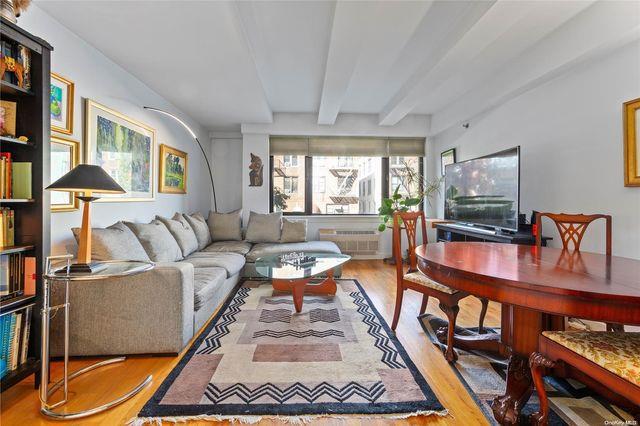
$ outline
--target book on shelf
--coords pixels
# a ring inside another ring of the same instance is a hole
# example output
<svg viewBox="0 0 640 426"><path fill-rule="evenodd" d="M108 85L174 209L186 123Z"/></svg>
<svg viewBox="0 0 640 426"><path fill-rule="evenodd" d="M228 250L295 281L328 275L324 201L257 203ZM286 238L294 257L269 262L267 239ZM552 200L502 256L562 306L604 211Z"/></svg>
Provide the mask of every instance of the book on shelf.
<svg viewBox="0 0 640 426"><path fill-rule="evenodd" d="M36 257L26 256L24 259L24 295L36 295Z"/></svg>
<svg viewBox="0 0 640 426"><path fill-rule="evenodd" d="M32 306L28 306L23 309L0 316L0 377L4 377L8 373L15 370L28 361L28 353L30 332L32 316Z"/></svg>
<svg viewBox="0 0 640 426"><path fill-rule="evenodd" d="M10 152L0 152L0 198L12 198L12 160Z"/></svg>
<svg viewBox="0 0 640 426"><path fill-rule="evenodd" d="M32 162L19 162L13 161L11 169L11 182L12 198L19 199L32 199Z"/></svg>
<svg viewBox="0 0 640 426"><path fill-rule="evenodd" d="M7 247L15 245L15 211L9 208L4 208L0 207L0 248Z"/></svg>
<svg viewBox="0 0 640 426"><path fill-rule="evenodd" d="M0 300L7 300L24 294L24 284L25 266L24 257L22 253L19 252L0 256Z"/></svg>

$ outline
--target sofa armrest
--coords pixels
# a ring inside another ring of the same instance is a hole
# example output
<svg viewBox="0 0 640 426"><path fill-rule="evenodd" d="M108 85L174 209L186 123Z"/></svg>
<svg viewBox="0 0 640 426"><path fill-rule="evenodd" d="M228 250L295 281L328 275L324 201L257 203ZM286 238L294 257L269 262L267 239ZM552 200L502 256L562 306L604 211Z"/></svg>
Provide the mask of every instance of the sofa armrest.
<svg viewBox="0 0 640 426"><path fill-rule="evenodd" d="M133 276L92 281L71 281L69 290L70 304L70 355L98 355L164 353L179 353L193 335L194 307L194 270L192 265L187 263L158 263L152 270ZM51 322L51 356L63 355L63 316L61 311ZM63 303L63 283L57 283L52 290L53 304Z"/></svg>

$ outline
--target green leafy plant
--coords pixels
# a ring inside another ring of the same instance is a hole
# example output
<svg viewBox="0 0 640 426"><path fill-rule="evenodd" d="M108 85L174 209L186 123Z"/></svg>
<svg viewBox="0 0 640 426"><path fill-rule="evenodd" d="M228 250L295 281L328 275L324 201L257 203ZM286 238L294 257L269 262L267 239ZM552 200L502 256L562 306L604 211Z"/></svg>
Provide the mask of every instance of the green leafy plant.
<svg viewBox="0 0 640 426"><path fill-rule="evenodd" d="M290 197L290 195L286 194L278 187L274 187L273 190L273 198L274 206L280 210L281 211L282 211L286 210L287 206L287 201Z"/></svg>
<svg viewBox="0 0 640 426"><path fill-rule="evenodd" d="M393 214L397 212L406 212L419 205L425 200L429 201L434 194L439 193L443 177L430 180L427 179L405 162L404 162L401 168L396 169L401 182L396 187L391 197L382 199L382 204L378 211L382 222L378 227L378 231L382 232L393 224Z"/></svg>

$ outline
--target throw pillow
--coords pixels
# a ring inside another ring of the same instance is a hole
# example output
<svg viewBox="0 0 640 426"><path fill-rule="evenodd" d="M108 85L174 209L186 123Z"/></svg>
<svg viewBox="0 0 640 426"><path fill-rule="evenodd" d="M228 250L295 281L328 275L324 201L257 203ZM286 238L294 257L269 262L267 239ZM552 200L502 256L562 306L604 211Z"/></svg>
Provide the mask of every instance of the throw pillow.
<svg viewBox="0 0 640 426"><path fill-rule="evenodd" d="M252 211L251 210L245 238L248 242L261 243L279 242L281 234L282 218L282 212L277 212L266 214L260 214Z"/></svg>
<svg viewBox="0 0 640 426"><path fill-rule="evenodd" d="M282 231L281 235L280 242L285 243L306 242L307 220L301 220L293 221L283 218L282 221Z"/></svg>
<svg viewBox="0 0 640 426"><path fill-rule="evenodd" d="M238 241L242 240L242 232L241 225L242 221L241 216L242 211L241 209L228 213L224 213L210 212L208 220L208 224L211 235L212 241Z"/></svg>
<svg viewBox="0 0 640 426"><path fill-rule="evenodd" d="M125 223L134 233L142 245L152 261L157 262L169 262L178 261L183 258L181 250L177 242L168 229L160 220L154 220L149 223L145 224L126 222Z"/></svg>
<svg viewBox="0 0 640 426"><path fill-rule="evenodd" d="M195 234L188 222L183 218L181 214L177 213L170 219L159 216L156 216L156 219L161 221L167 228L178 244L184 257L196 251L198 247L198 242Z"/></svg>
<svg viewBox="0 0 640 426"><path fill-rule="evenodd" d="M199 213L194 213L190 215L183 215L192 228L196 236L198 243L198 250L202 250L212 242L211 238L211 234L206 221L204 217Z"/></svg>
<svg viewBox="0 0 640 426"><path fill-rule="evenodd" d="M143 247L134 234L123 222L118 222L106 228L92 228L92 247L91 252L92 260L98 261L119 260L150 261L150 259ZM72 228L73 234L77 242L79 242L80 228Z"/></svg>

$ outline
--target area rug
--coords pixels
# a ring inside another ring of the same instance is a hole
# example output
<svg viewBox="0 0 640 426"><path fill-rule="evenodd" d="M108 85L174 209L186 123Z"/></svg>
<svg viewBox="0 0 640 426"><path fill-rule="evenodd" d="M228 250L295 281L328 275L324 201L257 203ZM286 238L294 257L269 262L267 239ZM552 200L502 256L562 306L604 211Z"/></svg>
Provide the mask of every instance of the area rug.
<svg viewBox="0 0 640 426"><path fill-rule="evenodd" d="M336 296L305 295L302 313L296 314L290 294L276 293L268 281L245 281L228 300L132 423L140 424L162 420L181 421L191 419L234 420L253 422L265 417L277 417L289 421L306 421L321 416L341 417L362 416L401 418L417 415L445 415L446 411L371 302L361 285L354 280L339 280Z"/></svg>
<svg viewBox="0 0 640 426"><path fill-rule="evenodd" d="M625 424L626 421L633 421L633 417L621 409L609 403L577 381L544 377L551 408L549 418L549 425L584 425ZM505 394L507 360L485 352L469 352L457 349L459 357L457 363L450 365L469 393L479 406L490 423L497 424L493 416L490 405L494 397ZM444 346L437 339L435 331L449 323L445 320L430 314L425 314L418 318L429 339L444 351ZM539 402L535 391L524 408L520 423L528 425L527 416L539 410ZM456 333L464 335L477 334L477 328L464 328L456 326ZM487 333L500 333L500 328L488 328Z"/></svg>

